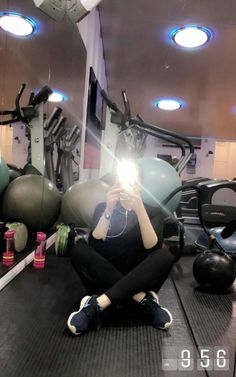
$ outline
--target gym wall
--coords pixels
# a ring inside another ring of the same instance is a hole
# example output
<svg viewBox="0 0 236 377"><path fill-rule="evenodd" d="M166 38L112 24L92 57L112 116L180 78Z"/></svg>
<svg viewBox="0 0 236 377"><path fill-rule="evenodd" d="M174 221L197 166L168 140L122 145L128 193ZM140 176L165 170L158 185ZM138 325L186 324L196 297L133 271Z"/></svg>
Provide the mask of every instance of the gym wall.
<svg viewBox="0 0 236 377"><path fill-rule="evenodd" d="M3 157L7 163L13 163L12 160L12 141L13 129L6 126L1 126L0 129L0 153Z"/></svg>
<svg viewBox="0 0 236 377"><path fill-rule="evenodd" d="M214 179L232 179L236 177L235 160L236 162L236 143L234 142L222 141L217 141L216 143L214 164L213 175Z"/></svg>
<svg viewBox="0 0 236 377"><path fill-rule="evenodd" d="M104 133L103 131L102 140L101 161L99 173L99 177L101 177L109 173L113 170L114 164L114 158L116 150L117 141L118 133L119 132L118 127L110 122L110 119L111 115L109 110L107 107L106 118L106 130Z"/></svg>
<svg viewBox="0 0 236 377"><path fill-rule="evenodd" d="M106 90L107 88L107 83L105 69L105 62L103 56L103 45L101 37L101 31L99 14L97 9L94 9L91 13L78 24L78 28L87 51L86 72L84 95L83 106L83 117L81 141L81 149L80 178L82 181L86 181L89 179L97 178L99 175L99 169L83 169L84 157L84 149L86 126L86 120L88 99L89 79L89 75L90 67L92 67L101 87ZM102 155L104 150L101 150L101 160L103 159Z"/></svg>

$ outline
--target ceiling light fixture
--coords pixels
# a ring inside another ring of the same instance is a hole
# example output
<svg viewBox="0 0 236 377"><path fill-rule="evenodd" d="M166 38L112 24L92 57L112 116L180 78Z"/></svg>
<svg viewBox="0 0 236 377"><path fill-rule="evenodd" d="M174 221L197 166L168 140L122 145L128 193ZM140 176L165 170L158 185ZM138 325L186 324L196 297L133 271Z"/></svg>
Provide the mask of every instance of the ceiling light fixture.
<svg viewBox="0 0 236 377"><path fill-rule="evenodd" d="M34 33L36 29L36 25L35 21L28 17L24 16L20 14L9 12L3 12L5 13L0 13L0 28L16 36L23 37L29 36L33 34Z"/></svg>
<svg viewBox="0 0 236 377"><path fill-rule="evenodd" d="M190 49L200 47L204 45L208 42L213 38L213 32L208 28L200 26L192 25L187 25L183 27L182 27L172 30L170 34L172 41L176 44L181 47L188 48Z"/></svg>
<svg viewBox="0 0 236 377"><path fill-rule="evenodd" d="M162 98L164 99L159 99L154 101L153 104L156 107L160 109L170 111L177 110L183 107L184 106L184 102L180 100L176 99L168 98Z"/></svg>

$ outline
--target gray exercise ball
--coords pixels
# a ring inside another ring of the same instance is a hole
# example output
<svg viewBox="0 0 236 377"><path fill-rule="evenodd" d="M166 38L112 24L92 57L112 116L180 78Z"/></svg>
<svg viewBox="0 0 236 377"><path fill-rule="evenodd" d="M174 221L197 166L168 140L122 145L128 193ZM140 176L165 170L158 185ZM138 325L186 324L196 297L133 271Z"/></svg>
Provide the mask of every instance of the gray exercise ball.
<svg viewBox="0 0 236 377"><path fill-rule="evenodd" d="M4 160L1 156L1 153L0 155L0 194L2 193L9 183L9 170Z"/></svg>
<svg viewBox="0 0 236 377"><path fill-rule="evenodd" d="M106 199L106 194L110 187L104 182L98 179L94 180L91 180L84 183L77 182L67 190L63 197L62 201L61 212L63 222L68 225L73 224L80 227L90 227L94 211L96 207L100 202L104 202Z"/></svg>
<svg viewBox="0 0 236 377"><path fill-rule="evenodd" d="M26 175L15 179L10 183L4 193L2 201L2 215L5 220L10 221L18 221L24 223L30 230L42 230L44 231L48 229L54 224L58 217L60 210L61 196L55 185L45 177L36 175Z"/></svg>

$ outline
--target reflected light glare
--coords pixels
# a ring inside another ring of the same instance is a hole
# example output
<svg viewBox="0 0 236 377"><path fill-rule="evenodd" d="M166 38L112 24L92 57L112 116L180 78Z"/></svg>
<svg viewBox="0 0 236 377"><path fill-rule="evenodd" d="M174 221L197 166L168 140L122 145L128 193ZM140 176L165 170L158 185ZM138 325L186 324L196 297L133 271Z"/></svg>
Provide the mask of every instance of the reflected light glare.
<svg viewBox="0 0 236 377"><path fill-rule="evenodd" d="M7 15L5 14L0 17L0 27L4 30L8 32L17 36L27 36L31 35L34 31L35 29L34 22L26 17L20 15L12 14Z"/></svg>
<svg viewBox="0 0 236 377"><path fill-rule="evenodd" d="M63 94L57 92L53 92L49 97L48 101L51 102L60 102L64 101L65 98L64 98Z"/></svg>
<svg viewBox="0 0 236 377"><path fill-rule="evenodd" d="M194 48L202 46L210 39L211 35L210 31L208 29L194 26L191 26L187 27L187 26L177 30L172 34L172 38L174 42L178 45L182 47L189 48Z"/></svg>
<svg viewBox="0 0 236 377"><path fill-rule="evenodd" d="M119 182L121 186L122 187L128 190L130 190L132 185L133 185L138 178L138 173L137 168L134 162L127 160L122 160L118 162L117 169L117 173Z"/></svg>
<svg viewBox="0 0 236 377"><path fill-rule="evenodd" d="M179 101L171 99L164 99L162 100L156 101L155 106L163 110L173 111L174 110L180 109L182 105L181 104Z"/></svg>

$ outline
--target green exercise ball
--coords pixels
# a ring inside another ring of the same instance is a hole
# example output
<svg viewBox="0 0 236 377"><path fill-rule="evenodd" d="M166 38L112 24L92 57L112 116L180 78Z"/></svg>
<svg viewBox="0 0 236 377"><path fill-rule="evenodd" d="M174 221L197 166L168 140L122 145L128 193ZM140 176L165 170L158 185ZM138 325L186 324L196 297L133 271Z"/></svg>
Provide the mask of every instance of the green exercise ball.
<svg viewBox="0 0 236 377"><path fill-rule="evenodd" d="M76 183L68 189L64 195L62 200L61 213L63 222L68 225L70 224L74 224L79 227L90 227L94 211L96 207L100 202L104 202L106 199L106 194L110 186L104 182L98 179L94 180L91 180L84 183Z"/></svg>
<svg viewBox="0 0 236 377"><path fill-rule="evenodd" d="M2 201L2 217L8 221L16 221L21 222L27 226L30 230L40 230L45 231L53 225L59 216L60 208L61 196L55 185L45 177L36 175L26 175L15 179L10 183L4 193Z"/></svg>
<svg viewBox="0 0 236 377"><path fill-rule="evenodd" d="M4 160L0 154L0 195L9 183L9 170Z"/></svg>
<svg viewBox="0 0 236 377"><path fill-rule="evenodd" d="M144 203L154 207L156 207L163 203L168 196L172 192L178 187L182 185L181 180L178 174L174 168L170 164L163 160L158 158L150 157L145 157L137 161L141 167L142 171L142 186L141 195ZM165 206L166 209L171 212L175 211L180 201L181 196L181 192L178 192Z"/></svg>

